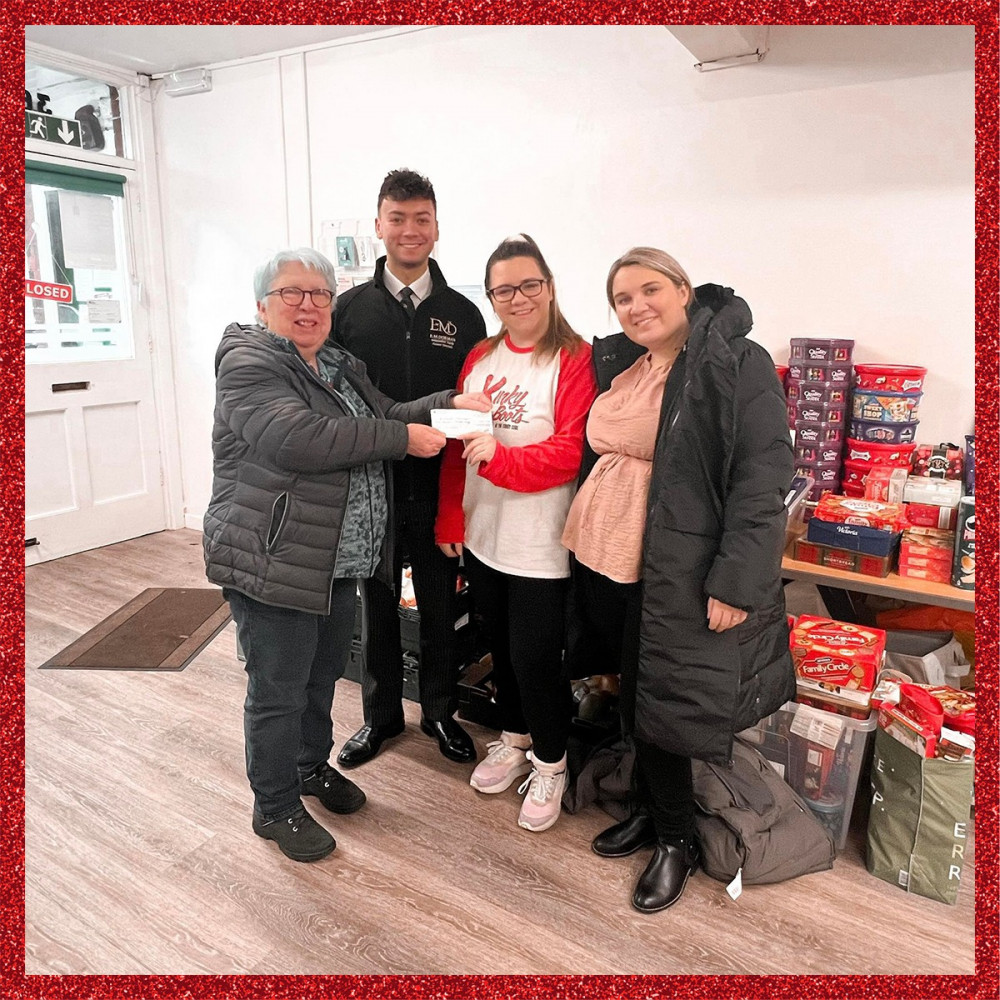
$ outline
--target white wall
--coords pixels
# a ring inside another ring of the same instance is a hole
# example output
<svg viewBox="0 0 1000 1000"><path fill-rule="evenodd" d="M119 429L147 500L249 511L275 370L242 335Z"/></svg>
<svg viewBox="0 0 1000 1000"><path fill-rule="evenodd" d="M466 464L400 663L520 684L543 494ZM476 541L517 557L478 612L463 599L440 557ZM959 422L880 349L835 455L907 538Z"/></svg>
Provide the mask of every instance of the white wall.
<svg viewBox="0 0 1000 1000"><path fill-rule="evenodd" d="M226 321L252 316L251 271L268 252L311 232L315 241L322 219L374 216L376 191L386 170L405 165L429 175L437 190L442 237L436 255L451 284L480 284L484 261L501 237L523 229L537 238L555 273L561 304L570 321L588 338L615 329L602 293L608 264L628 247L643 242L669 250L686 266L694 281L729 283L748 300L755 314L755 337L782 362L791 336L854 337L855 360L922 364L930 368L921 415L920 440L957 440L972 430L974 373L974 93L972 28L774 28L768 58L754 66L699 75L692 56L662 27L443 27L216 70L213 93L175 99L159 94L155 105L184 457L185 495L190 524L197 526L209 494L213 351Z"/></svg>

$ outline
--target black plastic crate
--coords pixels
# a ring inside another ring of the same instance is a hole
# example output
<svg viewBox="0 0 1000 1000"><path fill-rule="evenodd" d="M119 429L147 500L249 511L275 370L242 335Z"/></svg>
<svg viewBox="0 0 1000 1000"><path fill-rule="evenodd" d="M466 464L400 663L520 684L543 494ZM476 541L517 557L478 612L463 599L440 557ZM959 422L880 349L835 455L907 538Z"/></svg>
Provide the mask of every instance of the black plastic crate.
<svg viewBox="0 0 1000 1000"><path fill-rule="evenodd" d="M458 713L461 718L498 731L502 728L499 716L499 710L492 696L491 676L492 672L490 664L476 661L463 668L458 685L459 706Z"/></svg>
<svg viewBox="0 0 1000 1000"><path fill-rule="evenodd" d="M403 656L403 698L414 702L419 701L419 661L417 657L404 651ZM360 642L356 640L352 642L347 665L343 678L360 683L362 679L362 661L363 656Z"/></svg>
<svg viewBox="0 0 1000 1000"><path fill-rule="evenodd" d="M348 660L343 677L346 679L360 683L362 675L362 653L360 642L355 639L352 642Z"/></svg>
<svg viewBox="0 0 1000 1000"><path fill-rule="evenodd" d="M472 643L474 630L471 623L470 605L468 588L464 588L456 593L453 607L455 618L454 625L459 654L463 660L471 653L470 643ZM399 607L401 644L404 649L419 654L419 635L420 613L418 608Z"/></svg>
<svg viewBox="0 0 1000 1000"><path fill-rule="evenodd" d="M456 656L464 661L472 655L472 650L475 640L475 629L471 620L468 589L464 588L456 594L454 606L456 641ZM399 606L401 648L407 652L419 654L419 632L420 614L418 609ZM362 608L360 594L356 599L354 629L354 640L360 640L362 632Z"/></svg>
<svg viewBox="0 0 1000 1000"><path fill-rule="evenodd" d="M416 657L404 651L403 656L403 699L419 702L419 682L418 677L419 663Z"/></svg>

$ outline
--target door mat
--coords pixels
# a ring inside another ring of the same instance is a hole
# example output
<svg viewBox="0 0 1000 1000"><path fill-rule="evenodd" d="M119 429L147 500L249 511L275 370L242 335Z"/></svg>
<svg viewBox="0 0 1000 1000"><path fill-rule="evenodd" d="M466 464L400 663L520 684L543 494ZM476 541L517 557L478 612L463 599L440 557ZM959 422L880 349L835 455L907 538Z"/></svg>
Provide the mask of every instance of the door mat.
<svg viewBox="0 0 1000 1000"><path fill-rule="evenodd" d="M219 588L150 588L143 592L43 664L41 668L180 671L206 646L231 619L230 609Z"/></svg>

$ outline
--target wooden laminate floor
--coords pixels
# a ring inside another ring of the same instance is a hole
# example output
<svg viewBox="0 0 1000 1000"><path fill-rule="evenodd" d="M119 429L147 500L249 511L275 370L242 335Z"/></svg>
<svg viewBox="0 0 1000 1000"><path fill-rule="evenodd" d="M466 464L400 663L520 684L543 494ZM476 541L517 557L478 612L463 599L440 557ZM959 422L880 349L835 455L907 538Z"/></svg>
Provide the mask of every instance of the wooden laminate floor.
<svg viewBox="0 0 1000 1000"><path fill-rule="evenodd" d="M862 860L863 832L857 823L833 870L775 886L747 888L735 903L721 884L698 872L677 907L655 916L640 915L627 902L648 852L612 862L592 855L588 841L611 821L597 808L566 816L541 836L518 829L516 789L494 796L479 795L468 786L469 767L448 762L419 730L419 707L406 702L407 731L371 763L351 773L368 794L368 804L353 816L333 817L310 799L306 804L339 840L336 853L315 865L294 864L250 831L251 797L243 769L242 705L245 684L231 625L181 673L38 670L37 666L146 587L204 585L199 533L185 530L161 533L28 568L26 605L26 973L31 974L891 974L970 974L974 972L973 864L968 864L956 907L907 894L866 874ZM336 749L362 722L358 684L341 681L334 705ZM493 732L470 725L481 755Z"/></svg>

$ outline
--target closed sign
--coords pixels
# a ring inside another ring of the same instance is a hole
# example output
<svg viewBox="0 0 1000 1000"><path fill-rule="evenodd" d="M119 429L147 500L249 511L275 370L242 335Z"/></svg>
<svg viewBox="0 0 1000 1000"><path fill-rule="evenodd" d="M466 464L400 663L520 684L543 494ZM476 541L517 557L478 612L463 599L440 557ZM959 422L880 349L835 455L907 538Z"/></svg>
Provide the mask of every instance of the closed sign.
<svg viewBox="0 0 1000 1000"><path fill-rule="evenodd" d="M52 300L59 302L71 302L73 298L73 286L46 282L29 279L25 279L25 297Z"/></svg>

